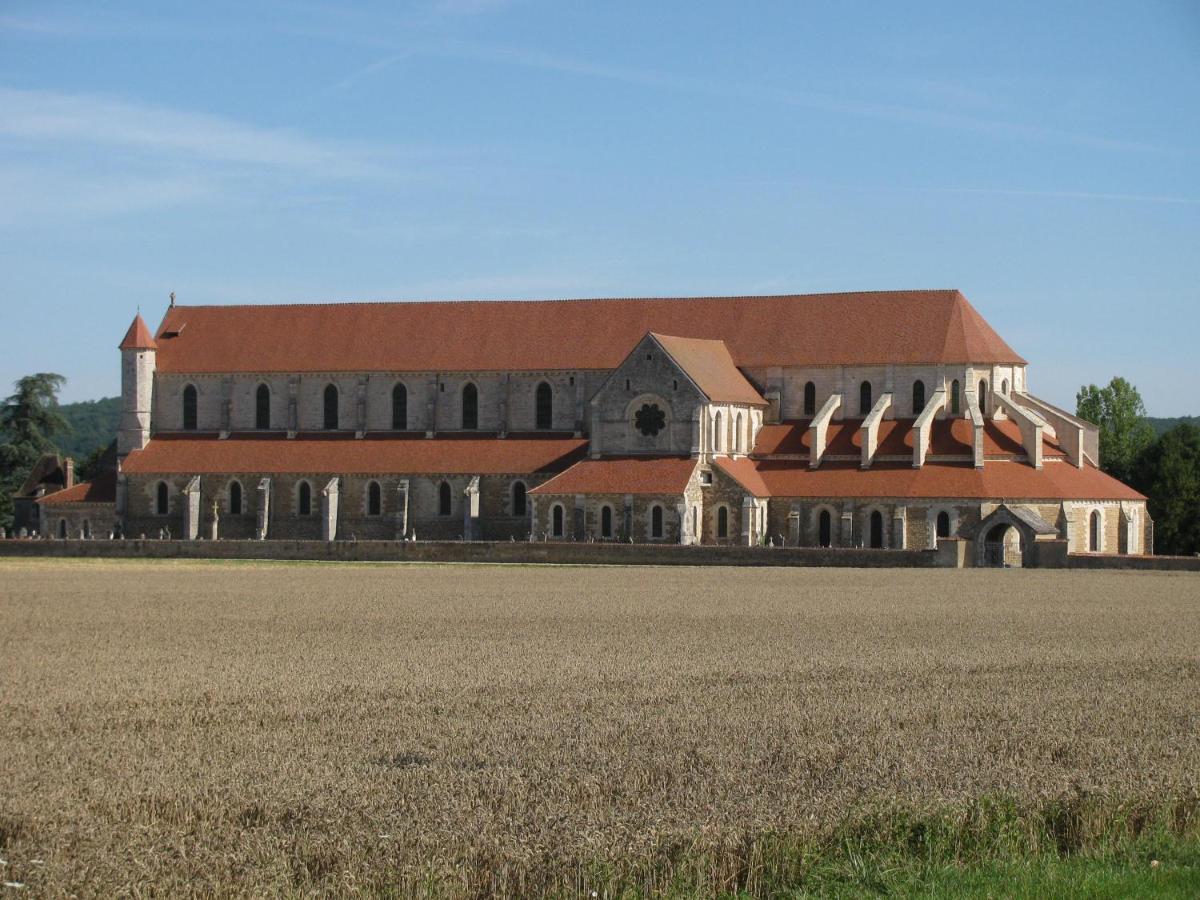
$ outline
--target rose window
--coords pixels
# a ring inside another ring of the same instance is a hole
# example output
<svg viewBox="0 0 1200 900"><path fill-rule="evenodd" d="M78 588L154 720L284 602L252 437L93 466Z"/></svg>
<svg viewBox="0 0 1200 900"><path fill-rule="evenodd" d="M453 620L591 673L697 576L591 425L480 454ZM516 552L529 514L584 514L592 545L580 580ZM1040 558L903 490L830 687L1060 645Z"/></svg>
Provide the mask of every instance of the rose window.
<svg viewBox="0 0 1200 900"><path fill-rule="evenodd" d="M645 404L635 413L635 426L641 434L650 437L656 436L665 427L666 419L664 411L656 404Z"/></svg>

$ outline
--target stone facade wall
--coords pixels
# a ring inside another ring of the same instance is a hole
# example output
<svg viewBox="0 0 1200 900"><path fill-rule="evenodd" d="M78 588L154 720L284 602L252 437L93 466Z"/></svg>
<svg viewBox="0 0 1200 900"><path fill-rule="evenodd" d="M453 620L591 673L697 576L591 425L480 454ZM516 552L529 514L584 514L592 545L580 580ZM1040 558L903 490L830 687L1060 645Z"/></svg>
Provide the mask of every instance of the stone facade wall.
<svg viewBox="0 0 1200 900"><path fill-rule="evenodd" d="M680 523L678 507L684 496L665 494L591 494L587 495L537 495L533 523L535 536L551 541L577 541L575 527L577 507L583 511L584 541L606 541L627 542L631 536L635 543L662 544L678 544L680 540ZM602 507L612 507L614 519L614 538L604 538L601 532ZM652 537L652 511L655 505L661 506L663 513L663 534L661 538ZM564 513L564 535L560 537L553 536L553 508L561 505ZM625 512L627 502L631 507L630 527L626 529Z"/></svg>

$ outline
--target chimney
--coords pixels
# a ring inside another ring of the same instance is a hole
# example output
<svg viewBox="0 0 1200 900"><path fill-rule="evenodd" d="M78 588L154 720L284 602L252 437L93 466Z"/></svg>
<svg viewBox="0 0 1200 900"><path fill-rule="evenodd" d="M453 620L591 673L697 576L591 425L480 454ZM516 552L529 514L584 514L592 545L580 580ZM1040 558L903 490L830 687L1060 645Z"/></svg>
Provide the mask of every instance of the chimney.
<svg viewBox="0 0 1200 900"><path fill-rule="evenodd" d="M69 489L73 487L75 482L74 462L73 458L67 457L64 464L64 488Z"/></svg>

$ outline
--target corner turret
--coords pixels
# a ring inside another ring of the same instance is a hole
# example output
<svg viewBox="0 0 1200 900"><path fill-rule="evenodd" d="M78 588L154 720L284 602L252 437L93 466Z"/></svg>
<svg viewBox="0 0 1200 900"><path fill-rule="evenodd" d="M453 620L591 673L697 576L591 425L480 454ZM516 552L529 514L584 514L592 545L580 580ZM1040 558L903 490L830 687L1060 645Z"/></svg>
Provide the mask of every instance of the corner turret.
<svg viewBox="0 0 1200 900"><path fill-rule="evenodd" d="M157 344L139 313L133 321L119 347L122 357L122 400L120 426L118 433L118 456L122 459L130 453L144 448L150 439L151 423L151 413Z"/></svg>

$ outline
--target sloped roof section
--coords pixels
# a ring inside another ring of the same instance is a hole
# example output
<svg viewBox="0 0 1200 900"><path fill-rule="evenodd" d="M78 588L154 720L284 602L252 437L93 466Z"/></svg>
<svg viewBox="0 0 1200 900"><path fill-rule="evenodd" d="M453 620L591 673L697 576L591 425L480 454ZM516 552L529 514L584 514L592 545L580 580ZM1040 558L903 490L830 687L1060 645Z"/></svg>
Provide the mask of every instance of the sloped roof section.
<svg viewBox="0 0 1200 900"><path fill-rule="evenodd" d="M682 494L697 467L697 459L676 457L620 457L580 461L561 474L532 490L530 494Z"/></svg>
<svg viewBox="0 0 1200 900"><path fill-rule="evenodd" d="M713 403L732 403L765 406L766 402L736 366L724 341L651 334L675 362Z"/></svg>
<svg viewBox="0 0 1200 900"><path fill-rule="evenodd" d="M725 342L735 366L832 365L1024 362L955 289L779 296L519 301L474 301L170 307L157 334L159 372L192 373L509 371L615 369L646 332Z"/></svg>
<svg viewBox="0 0 1200 900"><path fill-rule="evenodd" d="M770 490L759 473L756 464L751 460L744 457L736 459L725 457L715 457L714 465L752 495L761 498L770 496Z"/></svg>
<svg viewBox="0 0 1200 900"><path fill-rule="evenodd" d="M119 350L157 349L157 344L139 312L135 317L122 341L119 346Z"/></svg>
<svg viewBox="0 0 1200 900"><path fill-rule="evenodd" d="M489 436L425 438L422 434L368 436L360 440L348 435L302 435L290 440L283 435L232 435L224 441L215 436L179 435L156 435L143 450L133 452L124 460L123 471L128 474L312 474L347 475L370 474L457 474L476 475L548 473L561 471L584 454L587 441L570 437L516 436L501 439Z"/></svg>
<svg viewBox="0 0 1200 900"><path fill-rule="evenodd" d="M777 456L808 456L811 439L810 420L795 420L764 426L760 429L752 456L758 458ZM973 456L973 426L969 420L959 418L935 420L931 425L929 457ZM1013 420L988 420L984 424L984 454L986 459L1024 459L1026 455L1019 427ZM911 455L913 451L913 418L880 421L879 426L877 452L878 456ZM860 430L863 419L846 419L829 423L826 455L860 455L862 436ZM1043 437L1043 455L1045 459L1063 459L1067 454L1054 440Z"/></svg>
<svg viewBox="0 0 1200 900"><path fill-rule="evenodd" d="M39 501L42 506L53 507L75 504L116 504L117 472L113 470L102 473L90 481L77 484L70 488L48 495Z"/></svg>

